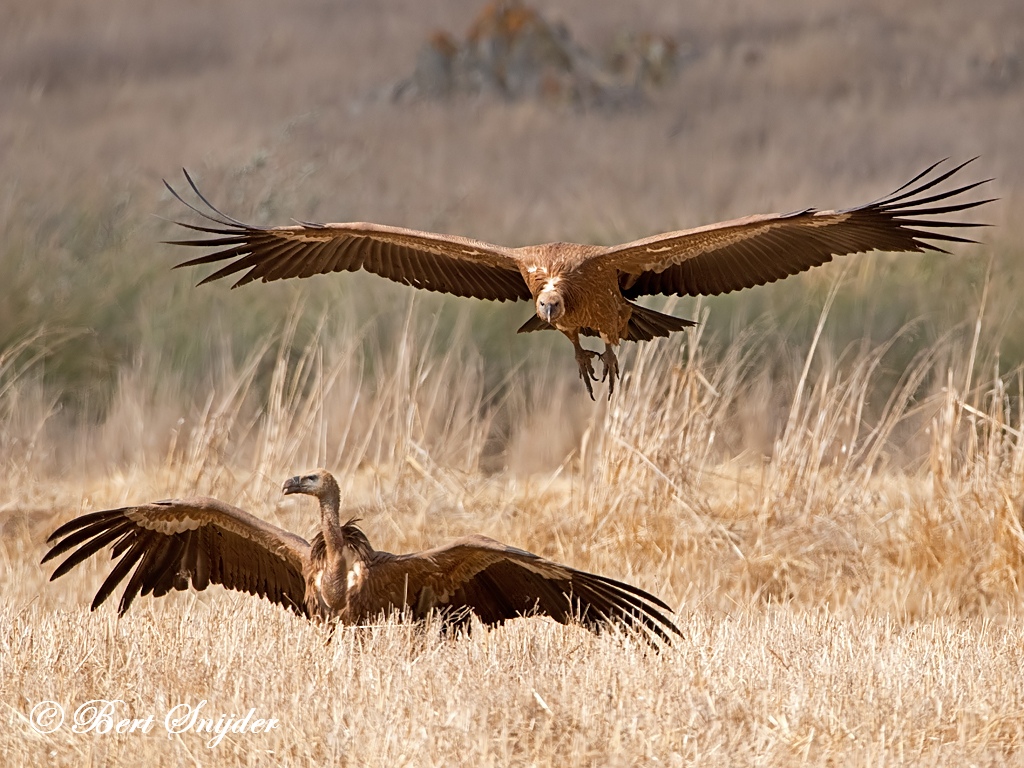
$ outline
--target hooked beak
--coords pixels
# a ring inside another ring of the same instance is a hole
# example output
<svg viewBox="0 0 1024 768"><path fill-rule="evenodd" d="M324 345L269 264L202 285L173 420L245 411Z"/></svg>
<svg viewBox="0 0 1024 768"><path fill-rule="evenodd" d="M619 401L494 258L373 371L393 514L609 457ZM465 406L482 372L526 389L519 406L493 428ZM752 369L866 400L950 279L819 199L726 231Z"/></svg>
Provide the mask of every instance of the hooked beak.
<svg viewBox="0 0 1024 768"><path fill-rule="evenodd" d="M286 495L298 493L302 493L302 480L301 476L295 476L285 481L283 485L283 494Z"/></svg>
<svg viewBox="0 0 1024 768"><path fill-rule="evenodd" d="M542 319L543 319L550 324L554 313L554 306L549 303L543 306L541 310L542 315Z"/></svg>

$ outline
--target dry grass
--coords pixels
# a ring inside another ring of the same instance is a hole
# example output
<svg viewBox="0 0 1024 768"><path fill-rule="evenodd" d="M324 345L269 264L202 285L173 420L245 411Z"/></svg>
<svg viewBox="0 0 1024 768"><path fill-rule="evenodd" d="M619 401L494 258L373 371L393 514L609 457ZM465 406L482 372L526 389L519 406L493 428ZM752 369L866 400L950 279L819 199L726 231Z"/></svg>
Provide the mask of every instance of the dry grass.
<svg viewBox="0 0 1024 768"><path fill-rule="evenodd" d="M954 2L595 3L567 0L548 4L584 44L607 41L622 29L650 28L677 37L688 54L678 80L644 111L611 115L478 100L393 105L379 93L412 70L418 47L434 26L461 34L479 2L336 2L176 4L51 0L0 8L0 533L0 751L8 764L210 764L495 765L1020 763L1024 710L1020 669L1024 404L1019 211L1024 175L1024 4ZM194 275L168 274L167 224L149 216L180 214L158 183L186 164L226 211L262 224L300 219L369 220L453 232L514 244L564 238L603 243L759 211L848 204L881 195L938 157L982 154L978 174L998 176L988 245L945 258L860 257L778 285L672 311L706 320L695 333L625 352L623 389L610 404L585 400L564 338L512 336L527 309L462 305L355 278L193 291ZM110 565L99 558L52 585L38 562L55 525L83 511L195 492L212 493L305 535L315 524L310 504L278 496L283 478L319 464L338 472L350 503L371 506L364 525L377 546L402 552L475 531L645 587L676 605L685 640L657 655L629 639L527 620L453 640L396 624L327 634L270 606L219 590L138 601L125 619L86 607ZM36 734L25 720L34 702L52 698L70 709L92 698L124 699L123 717L143 717L206 698L210 714L248 711L282 722L269 734L230 735L212 750L198 733Z"/></svg>
<svg viewBox="0 0 1024 768"><path fill-rule="evenodd" d="M143 718L155 713L157 724L150 734L33 736L23 719L24 705L16 704L5 725L4 752L9 763L69 765L159 764L432 765L809 765L911 763L955 766L1017 762L1024 723L1024 691L1017 658L1024 631L1016 618L1004 624L945 619L908 627L884 618L841 620L832 615L778 608L723 617L704 612L689 614L680 623L689 640L677 650L656 655L633 643L549 625L517 625L453 642L393 624L339 633L328 646L321 631L264 606L247 603L228 608L227 615L181 602L172 609L145 610L121 622L80 613L53 613L36 606L0 612L4 650L20 660L3 678L29 701L51 698L74 703L102 696L122 699L117 716ZM162 724L164 713L183 700L193 705L207 699L205 714L257 712L259 717L280 717L281 727L267 734L228 735L219 745L208 749L209 734L187 732L169 740Z"/></svg>
<svg viewBox="0 0 1024 768"><path fill-rule="evenodd" d="M545 444L554 414L528 400L490 403L460 345L439 357L409 323L383 373L361 376L351 335L319 336L298 358L290 357L290 329L192 403L188 418L159 427L163 442L130 429L135 417L151 424L187 395L138 378L124 380L106 425L60 436L82 453L117 436L133 461L108 464L105 472L41 479L34 457L47 450L46 408L8 408L8 500L2 555L9 578L0 626L7 718L2 747L21 762L301 763L400 764L695 764L917 761L930 764L1001 763L1014 757L1024 730L1024 696L1015 651L1021 640L1019 578L1024 551L1020 512L1024 463L1021 413L999 378L976 386L962 378L974 349L955 340L921 360L875 418L864 418L871 374L885 350L870 348L846 361L814 363L821 351L812 347L784 390L794 393L771 456L730 451L723 441L742 433L745 399L764 388L764 370L737 348L706 357L696 332L688 344L653 343L631 357L621 395L588 411L570 455L556 473L485 472L489 438L498 420L519 425L509 443ZM85 608L109 565L100 558L54 585L38 563L46 533L59 521L87 509L200 490L233 500L292 530L309 533L315 520L310 505L278 497L280 481L295 470L323 463L340 473L350 503L367 505L367 533L380 545L403 552L477 530L577 566L630 580L675 604L686 639L657 655L629 637L599 637L534 619L452 640L397 624L340 632L330 644L324 631L244 596L211 593L142 601L120 622L109 605L94 615ZM34 734L25 718L36 701L51 698L70 708L94 698L124 699L122 717L158 716L155 732L123 735ZM211 714L249 711L282 720L280 732L231 736L212 748L195 732L167 739L160 720L174 704L205 700ZM912 403L908 394L947 357L965 361L947 372L949 387ZM904 442L902 458L889 455L898 426L927 432ZM260 363L271 366L267 392L252 387ZM5 402L32 386L29 378L11 382Z"/></svg>

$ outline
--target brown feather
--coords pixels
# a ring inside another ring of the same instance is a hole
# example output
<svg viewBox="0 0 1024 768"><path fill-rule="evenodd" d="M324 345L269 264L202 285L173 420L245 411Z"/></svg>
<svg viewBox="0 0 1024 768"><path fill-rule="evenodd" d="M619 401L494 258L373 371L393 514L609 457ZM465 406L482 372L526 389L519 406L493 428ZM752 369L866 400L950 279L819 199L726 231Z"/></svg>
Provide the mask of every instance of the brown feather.
<svg viewBox="0 0 1024 768"><path fill-rule="evenodd" d="M985 199L929 208L918 206L957 197L990 180L963 185L948 191L924 197L918 196L945 180L972 161L967 161L907 191L900 192L934 170L935 165L890 195L872 203L837 211L819 211L811 209L785 214L758 215L689 230L666 233L605 249L598 259L606 260L631 278L623 294L628 299L650 294L714 295L773 282L830 261L834 256L875 250L901 252L945 251L934 242L972 243L977 241L934 230L945 228L967 228L985 226L977 223L936 219L931 216L969 210L992 201Z"/></svg>
<svg viewBox="0 0 1024 768"><path fill-rule="evenodd" d="M208 210L202 210L188 203L165 181L168 191L189 208L217 226L201 227L181 223L186 228L214 234L220 237L169 242L176 245L213 247L222 249L177 265L184 267L228 261L226 265L204 279L203 283L242 273L235 287L257 280L265 282L295 277L307 277L328 272L365 270L406 285L460 296L501 301L529 300L532 296L521 276L513 249L461 237L367 223L323 224L308 223L272 228L253 227L227 216L208 203L186 171L186 180Z"/></svg>
<svg viewBox="0 0 1024 768"><path fill-rule="evenodd" d="M122 615L140 593L160 596L174 589L186 589L190 580L194 589L203 590L211 583L265 597L305 615L303 570L309 554L306 541L225 503L207 497L169 501L86 514L56 529L47 541L53 545L43 559L44 563L67 551L72 551L50 578L56 579L101 549L111 544L113 557L120 558L96 594L92 608L99 607L130 573L118 610Z"/></svg>
<svg viewBox="0 0 1024 768"><path fill-rule="evenodd" d="M463 621L472 613L484 624L498 624L521 616L546 615L561 623L577 621L595 632L614 625L637 629L643 636L668 641L680 632L662 610L671 610L661 600L638 588L549 561L520 549L509 547L482 536L471 536L432 550L404 556L374 551L366 555L366 576L357 592L349 594L350 619L362 623L380 614L407 609L418 619L426 618L427 613L436 612L446 621Z"/></svg>
<svg viewBox="0 0 1024 768"><path fill-rule="evenodd" d="M667 337L673 332L681 331L688 327L697 326L696 322L665 314L637 304L631 304L631 313L624 341L648 341L658 337ZM544 330L558 330L534 314L518 329L517 333L525 333ZM592 337L600 336L600 332L590 327L580 328L580 335Z"/></svg>

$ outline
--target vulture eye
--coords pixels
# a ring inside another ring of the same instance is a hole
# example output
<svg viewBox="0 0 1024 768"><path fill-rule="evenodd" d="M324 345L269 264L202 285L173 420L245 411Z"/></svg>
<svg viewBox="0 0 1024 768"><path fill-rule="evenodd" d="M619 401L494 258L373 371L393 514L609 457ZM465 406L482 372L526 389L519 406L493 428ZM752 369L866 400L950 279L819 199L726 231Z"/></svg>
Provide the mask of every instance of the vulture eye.
<svg viewBox="0 0 1024 768"><path fill-rule="evenodd" d="M316 481L318 476L314 475L309 475L303 478L303 482L307 482L312 483Z"/></svg>

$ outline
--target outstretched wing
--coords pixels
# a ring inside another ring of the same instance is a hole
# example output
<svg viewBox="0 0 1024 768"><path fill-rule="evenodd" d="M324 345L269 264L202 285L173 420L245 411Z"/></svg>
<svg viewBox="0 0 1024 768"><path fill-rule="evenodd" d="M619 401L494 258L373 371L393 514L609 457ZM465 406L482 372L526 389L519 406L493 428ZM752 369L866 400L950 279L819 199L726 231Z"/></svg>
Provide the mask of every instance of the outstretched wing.
<svg viewBox="0 0 1024 768"><path fill-rule="evenodd" d="M547 615L562 624L577 621L595 632L614 625L635 629L649 639L656 637L667 642L681 633L667 615L673 610L660 599L643 590L625 583L558 564L523 550L507 546L483 536L470 536L442 547L413 555L397 557L374 565L369 571L358 595L350 594L349 601L360 601L363 615L368 616L394 605L408 607L418 619L433 611L453 612L472 611L484 624L497 624L520 616Z"/></svg>
<svg viewBox="0 0 1024 768"><path fill-rule="evenodd" d="M191 498L88 513L57 528L46 541L53 546L42 559L43 564L66 552L71 552L50 577L56 579L108 545L118 562L98 590L91 607L94 611L133 570L120 600L119 615L123 615L138 594L162 596L173 590L185 590L190 582L196 590L204 590L211 583L267 598L306 617L304 566L309 560L309 545L305 540L226 503L210 498Z"/></svg>
<svg viewBox="0 0 1024 768"><path fill-rule="evenodd" d="M202 280L201 284L242 273L233 288L259 279L264 282L336 272L364 270L412 287L467 297L501 301L529 300L531 296L511 249L461 237L368 223L317 224L304 222L291 226L265 228L245 224L218 211L200 192L186 170L185 176L192 189L208 210L201 210L186 201L165 181L165 185L174 197L215 226L199 226L177 222L180 226L216 237L168 242L174 245L217 248L215 252L177 264L176 268L226 262L220 269Z"/></svg>
<svg viewBox="0 0 1024 768"><path fill-rule="evenodd" d="M971 160L927 179L940 163L933 165L888 196L866 205L837 211L806 210L785 214L758 215L689 230L666 233L608 248L593 258L606 260L619 270L623 295L628 298L654 294L713 295L769 283L831 261L832 256L876 250L896 252L946 251L934 243L971 243L977 241L935 230L978 227L986 225L936 217L979 207L993 199L950 202L991 179L966 184L940 193L924 194L963 169Z"/></svg>

